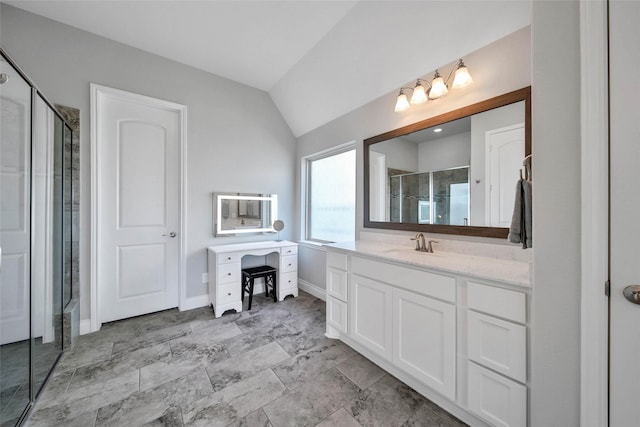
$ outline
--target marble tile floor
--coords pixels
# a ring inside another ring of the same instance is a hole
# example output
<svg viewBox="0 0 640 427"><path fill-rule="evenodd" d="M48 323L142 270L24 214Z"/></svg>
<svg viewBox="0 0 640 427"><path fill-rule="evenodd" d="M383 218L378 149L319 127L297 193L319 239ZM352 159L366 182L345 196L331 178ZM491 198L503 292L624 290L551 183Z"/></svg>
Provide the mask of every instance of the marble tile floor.
<svg viewBox="0 0 640 427"><path fill-rule="evenodd" d="M62 357L26 424L31 427L48 426L315 426L460 426L464 424L342 343L325 337L325 302L301 291L300 296L276 303L260 294L254 297L252 310L227 314L215 320L209 307L183 312L171 310L105 324L99 332L79 337L75 349Z"/></svg>

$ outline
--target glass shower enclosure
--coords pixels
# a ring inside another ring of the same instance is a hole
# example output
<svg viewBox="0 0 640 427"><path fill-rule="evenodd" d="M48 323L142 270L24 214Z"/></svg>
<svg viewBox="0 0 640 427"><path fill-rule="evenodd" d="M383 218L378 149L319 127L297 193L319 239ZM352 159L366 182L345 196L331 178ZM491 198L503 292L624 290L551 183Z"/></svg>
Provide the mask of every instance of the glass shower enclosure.
<svg viewBox="0 0 640 427"><path fill-rule="evenodd" d="M65 141L71 141L72 130L62 117L4 51L0 50L0 244L1 252L0 275L0 426L11 426L21 424L63 351L63 309L72 297L71 275L73 270L70 257L72 231L71 222L71 154L65 154Z"/></svg>

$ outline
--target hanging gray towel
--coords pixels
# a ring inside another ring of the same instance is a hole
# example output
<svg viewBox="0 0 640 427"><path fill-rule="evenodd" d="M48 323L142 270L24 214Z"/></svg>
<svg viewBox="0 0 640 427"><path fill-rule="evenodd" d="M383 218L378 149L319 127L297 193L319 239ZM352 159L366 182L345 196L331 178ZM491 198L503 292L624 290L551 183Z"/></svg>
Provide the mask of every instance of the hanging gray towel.
<svg viewBox="0 0 640 427"><path fill-rule="evenodd" d="M511 226L508 236L508 240L513 243L521 243L524 250L532 247L532 183L521 178L517 183L515 196L514 209Z"/></svg>
<svg viewBox="0 0 640 427"><path fill-rule="evenodd" d="M523 200L524 204L523 213L524 236L523 243L523 248L532 248L532 182L528 180L523 180Z"/></svg>

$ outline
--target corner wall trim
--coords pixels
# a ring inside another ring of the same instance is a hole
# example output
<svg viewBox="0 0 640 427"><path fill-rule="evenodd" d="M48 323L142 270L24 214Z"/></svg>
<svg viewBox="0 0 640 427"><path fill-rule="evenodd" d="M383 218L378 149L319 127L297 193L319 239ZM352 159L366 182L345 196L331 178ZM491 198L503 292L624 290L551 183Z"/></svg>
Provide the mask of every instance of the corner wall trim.
<svg viewBox="0 0 640 427"><path fill-rule="evenodd" d="M326 302L326 293L325 289L299 278L298 279L298 288Z"/></svg>
<svg viewBox="0 0 640 427"><path fill-rule="evenodd" d="M582 209L581 272L582 279L581 296L581 321L580 426L608 426L608 302L604 292L604 284L609 278L608 263L609 250L608 235L608 187L609 183L608 130L608 21L606 0L580 2L581 76L581 168L582 175L581 188Z"/></svg>

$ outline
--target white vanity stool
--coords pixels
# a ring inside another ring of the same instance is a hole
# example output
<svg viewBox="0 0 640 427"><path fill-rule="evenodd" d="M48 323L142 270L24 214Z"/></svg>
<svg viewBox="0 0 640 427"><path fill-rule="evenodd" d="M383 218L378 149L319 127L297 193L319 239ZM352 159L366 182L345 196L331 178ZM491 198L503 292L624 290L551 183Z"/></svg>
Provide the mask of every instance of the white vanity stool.
<svg viewBox="0 0 640 427"><path fill-rule="evenodd" d="M214 311L215 317L218 318L228 310L242 311L242 260L244 256L264 256L265 260L261 265L268 265L277 269L277 301L282 301L287 295L298 296L297 277L297 243L286 241L264 241L257 242L210 246L207 251L208 255L209 299Z"/></svg>

